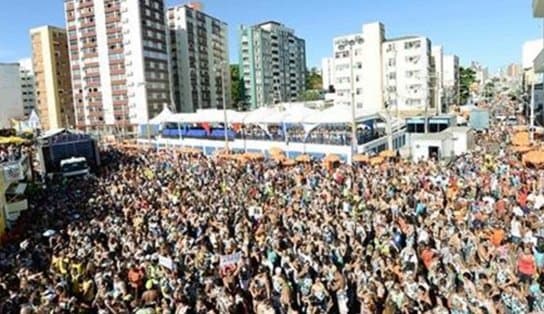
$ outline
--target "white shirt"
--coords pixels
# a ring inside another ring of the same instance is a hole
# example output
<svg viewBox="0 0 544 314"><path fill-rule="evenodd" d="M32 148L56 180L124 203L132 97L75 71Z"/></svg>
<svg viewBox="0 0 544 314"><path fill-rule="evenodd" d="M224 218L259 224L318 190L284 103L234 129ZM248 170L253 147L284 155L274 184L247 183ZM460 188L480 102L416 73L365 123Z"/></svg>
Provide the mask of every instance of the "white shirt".
<svg viewBox="0 0 544 314"><path fill-rule="evenodd" d="M511 227L510 234L513 236L520 238L522 237L521 232L521 224L517 219L513 219L511 223Z"/></svg>

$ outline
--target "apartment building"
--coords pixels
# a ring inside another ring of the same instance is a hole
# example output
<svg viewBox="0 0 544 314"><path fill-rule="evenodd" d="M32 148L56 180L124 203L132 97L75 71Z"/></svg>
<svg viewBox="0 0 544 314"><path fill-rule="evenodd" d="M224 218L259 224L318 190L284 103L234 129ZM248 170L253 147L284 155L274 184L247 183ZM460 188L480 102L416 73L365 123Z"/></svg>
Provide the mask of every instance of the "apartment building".
<svg viewBox="0 0 544 314"><path fill-rule="evenodd" d="M19 69L21 84L22 97L23 101L24 115L27 119L29 117L31 112L35 109L35 82L34 73L32 65L32 61L30 58L19 60L20 68Z"/></svg>
<svg viewBox="0 0 544 314"><path fill-rule="evenodd" d="M443 64L444 54L442 46L433 46L431 49L432 62L434 67L433 80L433 87L432 91L434 99L434 105L437 114L446 113L448 112L448 104L444 100L444 94L443 83L444 79L443 75L444 69Z"/></svg>
<svg viewBox="0 0 544 314"><path fill-rule="evenodd" d="M280 102L295 101L305 89L306 67L306 51L304 39L297 37L294 30L274 21L271 21L252 26L240 26L240 58L241 74L248 94L251 107L255 108Z"/></svg>
<svg viewBox="0 0 544 314"><path fill-rule="evenodd" d="M0 63L0 93L1 97L0 104L0 129L4 128L8 128L12 126L11 119L24 119L24 112L21 87L21 83L19 71L19 63Z"/></svg>
<svg viewBox="0 0 544 314"><path fill-rule="evenodd" d="M378 111L387 108L398 111L421 111L426 108L434 108L433 92L435 69L431 51L431 42L428 38L420 36L410 36L387 39L385 35L385 26L379 22L363 24L362 32L333 38L333 60L326 62L333 64L331 73L327 73L333 83L334 96L332 97L335 103L349 105L354 101L356 108L371 111Z"/></svg>
<svg viewBox="0 0 544 314"><path fill-rule="evenodd" d="M198 109L223 108L224 103L228 108L231 104L231 83L228 46L228 28L226 23L201 11L197 5L180 5L167 9L167 21L169 30L171 75L174 101L179 111L186 112L193 112Z"/></svg>
<svg viewBox="0 0 544 314"><path fill-rule="evenodd" d="M459 67L459 60L458 56L454 55L445 55L443 59L443 65L444 73L443 77L444 97L446 103L450 105L460 105L460 86L459 82L460 76Z"/></svg>
<svg viewBox="0 0 544 314"><path fill-rule="evenodd" d="M409 112L420 112L426 109L429 110L435 108L434 96L433 91L435 80L434 76L435 72L431 54L431 42L428 38L420 36L409 36L385 40L382 46L383 52L384 93L390 108L398 111Z"/></svg>
<svg viewBox="0 0 544 314"><path fill-rule="evenodd" d="M65 6L72 77L72 82L76 122L77 127L91 131L105 132L110 133L134 129L136 125L146 124L150 119L162 111L165 105L170 105L171 101L164 0L65 0Z"/></svg>
<svg viewBox="0 0 544 314"><path fill-rule="evenodd" d="M322 73L322 89L328 92L332 91L331 87L335 86L334 85L335 78L334 77L334 58L323 58L322 61L322 69L321 67Z"/></svg>
<svg viewBox="0 0 544 314"><path fill-rule="evenodd" d="M36 96L36 107L42 129L46 130L60 128L67 128L74 127L75 121L73 99L68 51L67 34L65 29L51 26L43 26L29 30L30 34L32 50L32 68L34 68Z"/></svg>

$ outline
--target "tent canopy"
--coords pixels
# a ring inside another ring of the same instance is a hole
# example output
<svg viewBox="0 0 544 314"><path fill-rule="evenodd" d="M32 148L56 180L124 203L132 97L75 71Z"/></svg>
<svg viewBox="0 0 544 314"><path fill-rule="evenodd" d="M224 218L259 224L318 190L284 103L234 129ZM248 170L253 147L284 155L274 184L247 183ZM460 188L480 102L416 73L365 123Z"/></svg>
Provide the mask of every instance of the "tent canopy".
<svg viewBox="0 0 544 314"><path fill-rule="evenodd" d="M278 108L266 107L259 108L250 112L240 112L232 110L226 110L228 123L262 124L301 123L307 125L332 124L351 123L352 119L352 111L350 106L342 105L338 105L322 110L314 110L306 107L302 104L296 104L294 105L286 106L283 111ZM207 109L199 110L195 113L180 113L174 114L165 108L159 115L150 121L151 124L172 122L177 123L197 123L201 122L216 123L223 123L225 119L223 109ZM380 113L375 111L371 112L367 111L358 110L355 117L357 121L362 122L382 117Z"/></svg>
<svg viewBox="0 0 544 314"><path fill-rule="evenodd" d="M173 118L173 114L166 105L163 110L156 116L149 121L149 124L155 125L165 123L163 122L167 122Z"/></svg>

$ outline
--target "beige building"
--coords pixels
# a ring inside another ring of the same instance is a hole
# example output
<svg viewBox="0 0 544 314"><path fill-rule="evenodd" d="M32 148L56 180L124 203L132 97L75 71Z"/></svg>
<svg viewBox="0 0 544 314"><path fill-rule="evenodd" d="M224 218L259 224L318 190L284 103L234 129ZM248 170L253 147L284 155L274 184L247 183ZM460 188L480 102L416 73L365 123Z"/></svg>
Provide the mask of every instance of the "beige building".
<svg viewBox="0 0 544 314"><path fill-rule="evenodd" d="M35 75L36 93L36 104L37 112L44 130L66 127L74 127L75 121L70 72L70 67L68 51L67 36L65 29L51 26L44 26L35 28L30 31L32 46L32 62Z"/></svg>

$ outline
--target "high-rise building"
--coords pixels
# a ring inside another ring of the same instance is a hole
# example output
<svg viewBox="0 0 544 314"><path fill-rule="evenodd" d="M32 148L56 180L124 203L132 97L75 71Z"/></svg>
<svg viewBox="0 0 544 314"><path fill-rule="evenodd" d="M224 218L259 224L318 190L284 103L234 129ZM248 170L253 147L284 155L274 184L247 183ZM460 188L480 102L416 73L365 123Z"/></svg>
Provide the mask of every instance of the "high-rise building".
<svg viewBox="0 0 544 314"><path fill-rule="evenodd" d="M8 128L12 126L11 119L24 119L24 111L22 98L21 83L19 71L19 63L0 63L0 94L1 98L0 103L0 128Z"/></svg>
<svg viewBox="0 0 544 314"><path fill-rule="evenodd" d="M383 60L384 88L385 96L389 103L391 109L398 110L404 112L417 112L434 108L434 98L433 90L435 70L432 62L431 49L431 43L428 38L419 36L409 36L400 38L388 39L383 44Z"/></svg>
<svg viewBox="0 0 544 314"><path fill-rule="evenodd" d="M434 98L434 102L437 114L443 113L448 111L447 107L444 101L443 78L444 71L443 62L444 55L442 46L433 46L431 49L432 61L434 66L433 83L433 88L432 90Z"/></svg>
<svg viewBox="0 0 544 314"><path fill-rule="evenodd" d="M383 23L375 23L363 25L361 33L352 34L333 38L333 47L334 65L332 77L334 77L335 103L349 105L354 101L357 108L362 109L377 110L382 107L383 100L382 63L382 44L384 40L385 34Z"/></svg>
<svg viewBox="0 0 544 314"><path fill-rule="evenodd" d="M306 65L305 40L295 36L295 31L277 22L270 21L253 26L242 26L240 30L241 45L240 60L241 73L252 108L282 102L296 100L305 89Z"/></svg>
<svg viewBox="0 0 544 314"><path fill-rule="evenodd" d="M435 74L434 65L431 53L431 43L428 38L420 36L410 36L386 39L384 25L378 22L363 25L361 33L342 36L333 39L333 69L329 76L334 78L333 85L335 92L334 101L339 104L349 105L354 101L356 108L372 111L378 111L387 108L398 111L421 111L426 108L434 108L433 87Z"/></svg>
<svg viewBox="0 0 544 314"><path fill-rule="evenodd" d="M120 130L133 129L135 125L148 123L149 119L161 112L165 105L171 102L164 0L65 0L65 6L67 25L76 121L77 127L93 131L115 132Z"/></svg>
<svg viewBox="0 0 544 314"><path fill-rule="evenodd" d="M231 106L231 84L228 48L228 31L227 24L200 11L197 7L190 5L181 5L167 9L167 20L169 32L172 84L174 101L179 111L192 112L198 109L215 108L223 108L223 101L227 106Z"/></svg>
<svg viewBox="0 0 544 314"><path fill-rule="evenodd" d="M22 93L24 113L25 117L29 117L30 113L35 109L35 82L34 73L32 65L32 61L30 58L19 60L20 69L21 89Z"/></svg>
<svg viewBox="0 0 544 314"><path fill-rule="evenodd" d="M322 61L322 86L323 90L327 91L328 92L333 90L330 88L334 86L334 59L332 58L323 58Z"/></svg>
<svg viewBox="0 0 544 314"><path fill-rule="evenodd" d="M32 47L32 67L34 70L36 94L36 103L37 113L40 119L41 126L44 130L60 128L65 128L74 127L75 122L74 109L68 52L67 34L65 29L51 26L43 26L30 30L31 43Z"/></svg>
<svg viewBox="0 0 544 314"><path fill-rule="evenodd" d="M443 78L444 93L445 103L449 105L460 105L460 87L459 80L460 76L459 67L459 60L458 56L454 55L445 55L443 59L443 67L444 71Z"/></svg>
<svg viewBox="0 0 544 314"><path fill-rule="evenodd" d="M522 74L521 65L517 64L513 63L515 64L509 64L506 69L506 75L509 79L516 80L520 78Z"/></svg>

